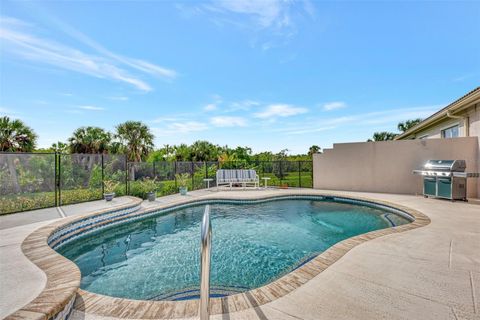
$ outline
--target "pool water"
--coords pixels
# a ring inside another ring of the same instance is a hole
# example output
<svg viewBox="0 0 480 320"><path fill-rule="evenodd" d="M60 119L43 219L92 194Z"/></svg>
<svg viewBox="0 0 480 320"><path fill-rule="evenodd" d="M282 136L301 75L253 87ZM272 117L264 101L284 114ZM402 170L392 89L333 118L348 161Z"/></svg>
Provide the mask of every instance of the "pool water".
<svg viewBox="0 0 480 320"><path fill-rule="evenodd" d="M211 204L212 236L211 283L213 296L220 296L244 291L264 285L282 276L341 240L367 232L410 222L399 216L371 207L326 201L325 200L277 200L253 204ZM146 300L176 300L197 297L199 284L200 226L205 204L176 210L165 215L149 217L135 222L129 222L71 241L57 250L78 265L82 273L81 288L96 293L117 297Z"/></svg>

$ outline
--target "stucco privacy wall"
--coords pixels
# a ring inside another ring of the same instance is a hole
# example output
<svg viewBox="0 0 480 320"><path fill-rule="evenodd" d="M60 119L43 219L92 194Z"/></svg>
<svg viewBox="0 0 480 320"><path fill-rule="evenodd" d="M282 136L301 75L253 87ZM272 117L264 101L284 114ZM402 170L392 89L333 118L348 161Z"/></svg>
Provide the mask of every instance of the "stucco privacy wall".
<svg viewBox="0 0 480 320"><path fill-rule="evenodd" d="M451 139L423 139L375 142L334 144L333 149L326 149L323 154L315 154L313 158L314 188L322 189L356 191L409 194L422 194L422 178L412 174L412 170L421 168L425 161L432 159L465 159L467 164L467 171L474 172L480 172L480 157L478 137L466 137ZM467 197L474 198L480 198L480 179L468 179L467 192Z"/></svg>

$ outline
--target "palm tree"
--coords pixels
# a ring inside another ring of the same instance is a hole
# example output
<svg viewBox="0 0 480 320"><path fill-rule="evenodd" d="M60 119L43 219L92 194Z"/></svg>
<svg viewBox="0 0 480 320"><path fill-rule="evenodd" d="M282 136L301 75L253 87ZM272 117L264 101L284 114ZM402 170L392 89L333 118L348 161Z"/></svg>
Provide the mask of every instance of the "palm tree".
<svg viewBox="0 0 480 320"><path fill-rule="evenodd" d="M402 132L405 132L411 128L415 126L419 123L423 121L421 118L416 118L418 119L408 120L407 120L398 124L398 130Z"/></svg>
<svg viewBox="0 0 480 320"><path fill-rule="evenodd" d="M0 151L7 152L7 151L14 152L30 152L34 150L36 142L37 136L31 128L26 125L19 119L12 120L7 116L3 116L5 117L0 118Z"/></svg>
<svg viewBox="0 0 480 320"><path fill-rule="evenodd" d="M210 161L215 160L218 156L218 147L211 143L207 141L202 141L201 140L194 142L190 147L191 151L191 155L192 161Z"/></svg>
<svg viewBox="0 0 480 320"><path fill-rule="evenodd" d="M320 147L316 145L312 145L309 149L308 154L309 157L312 157L314 153L319 153L321 152L321 148Z"/></svg>
<svg viewBox="0 0 480 320"><path fill-rule="evenodd" d="M60 153L64 153L68 152L69 148L69 145L60 141L56 142L58 143L53 143L50 148L53 152Z"/></svg>
<svg viewBox="0 0 480 320"><path fill-rule="evenodd" d="M187 161L191 160L191 155L190 148L185 144L181 144L179 145L174 147L175 160L178 161Z"/></svg>
<svg viewBox="0 0 480 320"><path fill-rule="evenodd" d="M115 137L124 145L127 153L128 160L132 161L139 162L148 155L148 153L152 150L154 145L153 140L154 140L154 136L151 132L148 126L138 121L128 121L121 124L116 127L116 133Z"/></svg>
<svg viewBox="0 0 480 320"><path fill-rule="evenodd" d="M385 132L375 132L373 136L373 141L385 141L392 140L398 135L395 133L389 132ZM368 141L372 141L370 138Z"/></svg>
<svg viewBox="0 0 480 320"><path fill-rule="evenodd" d="M9 117L5 116L0 119L0 151L5 152L30 152L34 150L36 142L37 136L31 128L24 124L24 122L18 119L12 120ZM21 190L18 181L16 167L13 156L6 155L6 157L1 157L6 160L6 161L14 191L18 194Z"/></svg>
<svg viewBox="0 0 480 320"><path fill-rule="evenodd" d="M98 127L90 127L81 127L75 130L72 135L68 140L69 144L69 149L71 154L82 154L77 156L71 155L70 157L72 165L86 167L88 172L92 172L95 164L99 165L100 158L100 154L107 153L108 151L111 140L111 134L103 129ZM85 185L90 185L90 179L92 178L92 174L88 174L88 179L85 180Z"/></svg>
<svg viewBox="0 0 480 320"><path fill-rule="evenodd" d="M109 145L111 141L111 134L103 129L98 127L90 127L81 127L74 131L71 137L68 139L70 152L73 153L86 153L90 154L105 153L108 151Z"/></svg>

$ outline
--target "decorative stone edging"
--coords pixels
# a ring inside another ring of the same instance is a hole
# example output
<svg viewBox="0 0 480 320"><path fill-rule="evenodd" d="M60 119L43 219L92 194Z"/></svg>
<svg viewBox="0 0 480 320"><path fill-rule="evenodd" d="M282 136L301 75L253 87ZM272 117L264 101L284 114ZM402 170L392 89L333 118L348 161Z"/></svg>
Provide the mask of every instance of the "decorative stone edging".
<svg viewBox="0 0 480 320"><path fill-rule="evenodd" d="M62 228L62 226L74 224L89 217L99 216L108 213L129 208L139 207L142 200L130 196L131 202L95 212L79 217L68 217L38 229L29 235L23 242L21 246L23 252L26 257L37 266L46 274L47 280L46 284L42 292L34 299L26 305L5 318L6 320L23 319L48 320L65 320L71 312L80 284L81 274L76 264L59 254L49 246L48 241L53 234Z"/></svg>
<svg viewBox="0 0 480 320"><path fill-rule="evenodd" d="M222 197L208 196L201 199L186 200L150 208L146 210L129 212L119 217L112 216L109 221L101 221L101 215L112 213L112 209L101 211L79 218L61 221L39 229L28 236L22 245L22 249L27 257L40 267L47 275L47 285L43 292L28 305L11 315L11 319L24 318L49 319L62 310L77 291L74 308L83 312L104 316L124 318L147 319L195 317L198 313L199 300L171 301L145 301L117 298L98 294L79 289L80 275L77 265L54 251L47 242L56 245L62 242L61 235L53 241L49 241L52 236L58 235L59 231L70 227L75 223L93 218L99 221L99 225L110 223L123 223L125 219L138 219L157 211L174 209L207 201L237 200L267 200L273 198L285 198L289 196L321 196L346 201L359 201L383 206L406 213L413 218L413 222L396 227L372 231L338 242L319 255L278 279L264 286L244 292L220 298L211 298L211 314L220 314L238 311L259 306L275 300L291 292L322 272L353 248L362 243L386 235L418 228L430 224L430 219L419 211L396 204L374 199L347 196L337 193L311 192L294 193L283 192L277 196L273 195L268 196L260 194L246 198L233 198L226 195ZM77 234L87 231L83 226L72 231ZM59 293L65 292L61 299L56 299L57 289ZM35 317L37 313L47 317ZM85 228L95 228L96 224ZM30 314L24 312L35 312Z"/></svg>

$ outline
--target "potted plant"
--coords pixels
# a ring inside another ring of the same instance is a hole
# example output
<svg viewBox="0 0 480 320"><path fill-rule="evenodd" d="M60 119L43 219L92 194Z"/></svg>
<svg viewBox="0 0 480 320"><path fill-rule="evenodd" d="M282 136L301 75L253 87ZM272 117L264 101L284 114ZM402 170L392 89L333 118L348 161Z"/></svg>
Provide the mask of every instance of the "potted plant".
<svg viewBox="0 0 480 320"><path fill-rule="evenodd" d="M115 197L115 193L114 191L116 187L117 187L119 183L111 180L105 180L104 183L104 199L107 201L113 201L111 200Z"/></svg>
<svg viewBox="0 0 480 320"><path fill-rule="evenodd" d="M152 179L148 177L147 177L142 180L142 185L143 189L147 196L147 199L151 202L155 201L156 197L157 184L156 183L156 177Z"/></svg>
<svg viewBox="0 0 480 320"><path fill-rule="evenodd" d="M186 195L188 190L187 185L187 183L189 179L189 174L187 173L183 173L181 174L177 174L175 175L177 183L179 187L180 194L182 195Z"/></svg>
<svg viewBox="0 0 480 320"><path fill-rule="evenodd" d="M282 189L288 189L288 183L284 183L286 182L282 183L281 182L280 187Z"/></svg>

